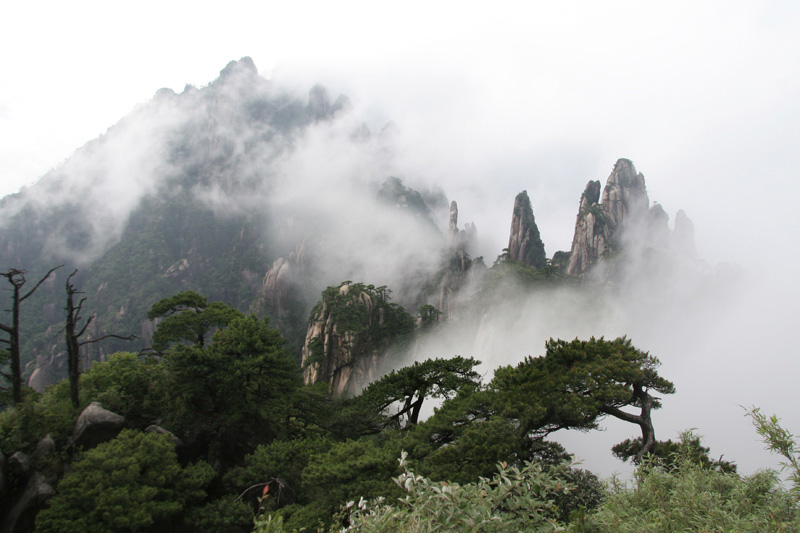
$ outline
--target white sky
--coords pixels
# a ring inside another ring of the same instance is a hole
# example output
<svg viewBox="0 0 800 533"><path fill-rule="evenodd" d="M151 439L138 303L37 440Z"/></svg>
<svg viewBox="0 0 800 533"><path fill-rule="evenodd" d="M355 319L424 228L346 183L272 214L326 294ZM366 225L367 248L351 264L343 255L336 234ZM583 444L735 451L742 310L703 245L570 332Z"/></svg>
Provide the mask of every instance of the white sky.
<svg viewBox="0 0 800 533"><path fill-rule="evenodd" d="M659 201L671 216L682 207L695 222L699 250L710 262L735 261L785 283L769 286L782 295L783 307L769 323L770 335L789 335L799 314L793 298L800 294L793 270L798 258L800 136L800 4L793 2L720 1L712 2L571 1L470 3L466 2L226 2L213 9L201 2L150 0L125 4L110 2L14 2L4 7L0 30L0 196L32 182L165 86L180 92L187 83L200 87L212 81L229 60L251 55L263 76L304 92L317 81L327 86L332 96L347 94L368 118L374 131L391 118L404 133L410 174L438 182L459 204L462 223L480 218L486 201L510 204L518 191L528 188L548 253L569 248L578 201L588 179L605 180L616 158L629 157L645 175L651 200ZM477 230L507 238L508 222L485 215ZM786 343L784 359L793 361L799 354ZM785 413L795 425L800 432L800 413ZM779 412L781 403L764 407Z"/></svg>
<svg viewBox="0 0 800 533"><path fill-rule="evenodd" d="M630 157L647 178L651 199L661 202L672 216L682 207L697 224L699 242L713 260L726 260L742 235L705 236L712 225L740 215L741 202L777 203L764 215L769 223L792 208L799 136L800 42L796 30L800 12L793 2L497 2L478 8L459 2L405 2L388 7L379 2L257 2L231 2L213 9L196 2L138 2L126 9L112 2L15 2L4 9L0 39L0 195L8 194L33 181L163 87L203 86L213 80L228 61L250 55L264 76L303 91L320 81L334 94L344 93L375 117L374 127L391 118L406 132L421 169L443 183L451 198L476 181L494 180L498 199L528 187L538 217L557 212L558 224L544 236L550 250L569 248L572 228L560 221L574 218L574 206L588 178L604 180L617 157ZM537 194L548 176L564 184L563 197L549 198L556 205L537 205ZM757 233L749 236L761 254L786 241ZM465 222L481 206L460 206Z"/></svg>

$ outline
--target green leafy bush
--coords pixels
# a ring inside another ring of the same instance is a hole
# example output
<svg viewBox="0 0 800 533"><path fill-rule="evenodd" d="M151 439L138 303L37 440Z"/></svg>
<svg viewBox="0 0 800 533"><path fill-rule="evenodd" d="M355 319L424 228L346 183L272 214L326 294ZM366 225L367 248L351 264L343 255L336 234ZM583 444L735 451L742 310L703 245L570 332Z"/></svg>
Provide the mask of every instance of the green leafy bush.
<svg viewBox="0 0 800 533"><path fill-rule="evenodd" d="M781 485L775 472L767 471L745 477L709 468L696 460L691 433L685 433L681 438L683 447L670 462L670 466L662 466L651 458L644 461L637 469L633 487L614 479L610 484L607 497L602 506L581 525L584 531L631 533L662 533L679 531L750 532L792 532L800 529L800 518L794 498Z"/></svg>
<svg viewBox="0 0 800 533"><path fill-rule="evenodd" d="M108 356L108 361L93 364L91 368L82 375L80 384L83 405L95 401L100 402L106 409L124 416L132 422L142 424L162 416L165 410L164 399L164 367L152 358L143 359L131 352L119 352Z"/></svg>
<svg viewBox="0 0 800 533"><path fill-rule="evenodd" d="M346 505L350 511L348 531L365 532L394 532L399 531L430 532L434 531L511 532L527 531L532 532L558 531L560 526L556 520L558 510L552 495L568 491L570 487L558 470L546 471L536 463L527 463L521 468L500 464L498 471L491 479L481 478L478 482L461 485L444 482L433 482L424 477L416 475L406 467L404 452L399 462L405 471L394 481L406 495L394 502L383 498L368 501L351 502Z"/></svg>

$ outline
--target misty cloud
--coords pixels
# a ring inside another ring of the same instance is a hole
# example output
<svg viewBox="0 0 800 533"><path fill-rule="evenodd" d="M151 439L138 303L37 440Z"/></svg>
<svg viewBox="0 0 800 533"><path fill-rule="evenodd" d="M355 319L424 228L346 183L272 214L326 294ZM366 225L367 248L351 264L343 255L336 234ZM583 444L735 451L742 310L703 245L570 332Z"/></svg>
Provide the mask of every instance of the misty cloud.
<svg viewBox="0 0 800 533"><path fill-rule="evenodd" d="M60 227L48 245L54 253L87 262L114 244L140 199L199 177L188 193L222 217L250 210L268 213L282 254L312 240L324 269L318 281L322 285L353 279L413 291L415 280L437 266L444 243L422 224L374 200L378 186L392 174L417 191L436 186L459 203L461 222L475 221L480 239L476 251L489 265L507 243L514 195L527 188L548 256L570 247L580 195L587 180L604 180L617 157L631 157L647 177L650 196L671 213L684 208L697 227L698 256L709 261L659 265L659 256L632 254L626 281L612 292L567 289L522 295L473 320L454 321L422 345L421 356L465 355L484 360L486 371L542 352L546 338L628 335L636 345L663 360L662 374L675 381L678 391L655 416L657 438L670 438L686 427L697 427L715 453L739 462L745 471L772 463L737 406L753 403L786 417L787 427L800 428L794 392L797 370L793 333L800 295L794 272L798 249L794 232L800 224L796 207L798 80L792 57L797 10L786 6L735 2L720 6L685 4L669 9L615 3L611 5L539 6L532 17L509 17L506 10L464 10L456 25L450 9L425 7L430 16L421 17L411 9L396 13L398 26L355 28L333 15L307 32L273 22L266 33L263 20L308 20L289 6L245 20L227 13L204 14L214 31L236 27L236 53L203 35L183 36L213 68L246 51L270 67L273 80L255 79L243 93L237 83L161 94L22 194L44 214L64 205L80 210L85 242L65 249L61 236L73 228ZM335 121L312 124L301 133L278 124L307 104L307 89L319 81L353 99L353 110ZM612 466L608 443L636 434L625 424L618 430L577 436L574 450ZM162 73L203 82L211 76L186 75L178 68L185 58L170 55ZM389 118L398 125L388 147L376 134ZM349 138L364 121L372 131L372 140L358 144ZM88 109L72 92L65 108ZM163 46L141 63L154 65L168 47ZM133 65L116 57L105 61L110 69ZM742 274L737 268L717 267L719 261L733 261L747 268ZM204 147L195 154L180 151L181 142ZM435 212L441 230L447 221L445 212ZM122 77L111 75L108 94ZM65 187L55 187L56 176L65 177ZM423 30L409 43L410 29ZM277 61L276 49L291 50ZM232 76L251 77L246 69Z"/></svg>

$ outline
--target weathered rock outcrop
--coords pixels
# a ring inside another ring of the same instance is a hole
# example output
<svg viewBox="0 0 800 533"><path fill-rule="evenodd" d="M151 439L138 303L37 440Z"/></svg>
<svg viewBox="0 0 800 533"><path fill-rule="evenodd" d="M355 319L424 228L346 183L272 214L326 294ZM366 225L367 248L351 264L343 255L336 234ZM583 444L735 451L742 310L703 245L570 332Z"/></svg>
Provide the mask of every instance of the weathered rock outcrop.
<svg viewBox="0 0 800 533"><path fill-rule="evenodd" d="M671 233L668 226L669 216L660 204L654 203L647 213L647 224L645 225L642 244L660 250L665 250L670 247Z"/></svg>
<svg viewBox="0 0 800 533"><path fill-rule="evenodd" d="M169 267L164 273L164 277L180 285L184 286L192 279L192 270L189 261L185 258L181 258Z"/></svg>
<svg viewBox="0 0 800 533"><path fill-rule="evenodd" d="M357 283L346 282L337 287L329 287L323 294L323 298L313 310L302 354L304 382L310 384L324 382L330 385L331 393L336 396L357 394L361 387L378 377L380 360L390 343L399 336L408 335L414 328L414 319L400 307L387 302L387 288L368 286Z"/></svg>
<svg viewBox="0 0 800 533"><path fill-rule="evenodd" d="M107 410L102 407L100 403L96 402L92 402L82 411L77 420L73 432L73 441L76 446L81 446L85 448L91 448L116 437L126 424L125 417Z"/></svg>
<svg viewBox="0 0 800 533"><path fill-rule="evenodd" d="M515 198L508 248L508 257L512 259L537 268L545 267L546 257L543 243L535 221L530 200L526 191L522 191Z"/></svg>

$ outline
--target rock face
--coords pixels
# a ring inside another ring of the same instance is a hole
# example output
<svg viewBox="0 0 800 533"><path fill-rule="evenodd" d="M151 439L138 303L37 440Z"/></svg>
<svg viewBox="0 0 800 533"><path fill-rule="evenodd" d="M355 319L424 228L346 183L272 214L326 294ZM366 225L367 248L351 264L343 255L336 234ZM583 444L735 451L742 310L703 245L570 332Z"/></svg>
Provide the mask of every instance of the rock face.
<svg viewBox="0 0 800 533"><path fill-rule="evenodd" d="M644 177L641 173L637 173L633 163L627 159L619 159L615 164L604 188L601 203L606 209L611 218L619 229L626 225L632 225L640 221L646 214L649 208L649 200L647 195Z"/></svg>
<svg viewBox="0 0 800 533"><path fill-rule="evenodd" d="M123 416L104 409L99 402L93 402L82 411L77 420L73 432L73 441L76 446L82 446L86 448L91 448L116 437L126 424L126 420Z"/></svg>
<svg viewBox="0 0 800 533"><path fill-rule="evenodd" d="M535 221L531 204L526 190L516 196L514 205L508 250L509 258L537 268L545 266L546 258L543 241L542 243L539 231Z"/></svg>
<svg viewBox="0 0 800 533"><path fill-rule="evenodd" d="M302 277L302 272L306 266L305 243L300 243L287 259L282 257L275 260L264 276L256 301L253 308L256 313L268 312L272 316L280 319L287 312L295 282Z"/></svg>
<svg viewBox="0 0 800 533"><path fill-rule="evenodd" d="M381 357L392 340L399 335L410 333L414 326L413 318L398 306L386 302L386 289L346 282L337 287L330 287L323 294L323 298L312 311L312 315L302 352L303 377L306 384L325 382L329 384L332 394L337 396L357 394L360 388L377 377Z"/></svg>
<svg viewBox="0 0 800 533"><path fill-rule="evenodd" d="M611 249L611 238L616 227L610 214L604 206L598 203L601 185L599 181L589 181L581 198L569 262L566 269L567 275L581 276L587 269Z"/></svg>
<svg viewBox="0 0 800 533"><path fill-rule="evenodd" d="M192 276L191 266L186 258L181 258L167 269L164 274L164 277L183 286L185 286L191 280Z"/></svg>

